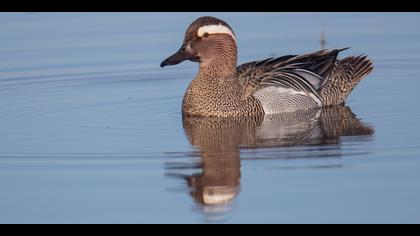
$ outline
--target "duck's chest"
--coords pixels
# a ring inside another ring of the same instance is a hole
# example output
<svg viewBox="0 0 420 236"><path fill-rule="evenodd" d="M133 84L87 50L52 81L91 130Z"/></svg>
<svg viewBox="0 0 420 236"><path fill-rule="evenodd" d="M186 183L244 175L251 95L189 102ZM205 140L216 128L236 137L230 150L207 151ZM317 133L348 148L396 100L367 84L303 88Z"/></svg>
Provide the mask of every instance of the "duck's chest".
<svg viewBox="0 0 420 236"><path fill-rule="evenodd" d="M191 82L184 95L182 108L184 113L191 115L204 116L217 116L221 117L242 115L240 113L246 113L247 107L247 101L242 99L243 90L241 86L233 81L224 81L218 80L208 81L195 79Z"/></svg>

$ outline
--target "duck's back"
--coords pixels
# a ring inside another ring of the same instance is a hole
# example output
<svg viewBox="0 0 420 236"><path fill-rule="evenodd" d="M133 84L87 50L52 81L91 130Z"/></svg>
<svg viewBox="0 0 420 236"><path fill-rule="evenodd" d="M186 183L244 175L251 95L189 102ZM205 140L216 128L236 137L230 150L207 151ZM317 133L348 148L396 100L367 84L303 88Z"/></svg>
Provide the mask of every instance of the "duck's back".
<svg viewBox="0 0 420 236"><path fill-rule="evenodd" d="M364 56L348 57L341 60L337 60L337 56L339 52L346 49L324 50L298 56L291 55L246 63L237 68L237 76L245 88L245 96L253 96L259 101L264 109L264 114L269 114L294 111L339 104L343 103L345 99L356 85L373 69L371 61Z"/></svg>

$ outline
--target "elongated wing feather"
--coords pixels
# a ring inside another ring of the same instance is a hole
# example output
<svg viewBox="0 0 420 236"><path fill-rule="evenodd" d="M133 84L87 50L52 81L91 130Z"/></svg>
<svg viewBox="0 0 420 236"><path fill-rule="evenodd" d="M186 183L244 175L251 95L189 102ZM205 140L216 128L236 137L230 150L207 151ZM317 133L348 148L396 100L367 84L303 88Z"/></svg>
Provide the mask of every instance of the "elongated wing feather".
<svg viewBox="0 0 420 236"><path fill-rule="evenodd" d="M346 49L336 49L334 50L324 50L298 56L294 55L289 55L276 58L272 58L246 63L237 67L237 71L238 77L245 86L246 90L245 96L248 96L260 88L266 86L277 86L302 92L319 98L318 91L323 85L333 70L335 65L337 56L339 52Z"/></svg>

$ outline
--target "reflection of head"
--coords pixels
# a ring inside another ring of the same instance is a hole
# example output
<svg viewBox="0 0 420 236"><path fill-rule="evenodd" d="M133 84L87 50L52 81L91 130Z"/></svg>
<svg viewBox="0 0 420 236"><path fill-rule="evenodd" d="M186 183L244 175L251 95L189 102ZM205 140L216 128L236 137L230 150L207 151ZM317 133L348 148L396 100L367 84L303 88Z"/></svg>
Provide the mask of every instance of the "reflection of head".
<svg viewBox="0 0 420 236"><path fill-rule="evenodd" d="M221 186L213 185L203 185L203 182L201 180L202 176L192 176L188 178L188 185L192 188L191 195L198 203L206 205L224 204L232 201L238 194L240 189L239 184L239 179L238 177L236 185L219 185Z"/></svg>
<svg viewBox="0 0 420 236"><path fill-rule="evenodd" d="M203 213L206 215L206 219L210 221L214 221L223 220L226 218L226 214L230 212L233 208L233 201L239 193L239 186L209 186L204 188L202 193L203 199L202 197L203 203L201 203Z"/></svg>
<svg viewBox="0 0 420 236"><path fill-rule="evenodd" d="M216 221L225 220L226 216L233 208L233 202L240 191L240 175L239 156L236 165L231 165L227 168L217 169L217 166L223 165L223 163L215 164L208 167L203 166L203 173L194 175L187 177L188 185L190 188L190 194L198 205L200 210L205 216L207 221ZM212 159L217 162L216 158ZM210 163L213 160L209 159Z"/></svg>
<svg viewBox="0 0 420 236"><path fill-rule="evenodd" d="M227 203L234 199L238 193L238 187L222 186L207 186L209 187L204 187L203 192L203 203L208 205L212 205L223 204Z"/></svg>
<svg viewBox="0 0 420 236"><path fill-rule="evenodd" d="M206 155L202 161L202 173L187 177L188 184L191 189L191 195L195 200L197 202L204 205L210 205L225 204L231 202L236 197L239 192L240 176L240 166L239 151L233 151L228 155L220 155L216 154Z"/></svg>

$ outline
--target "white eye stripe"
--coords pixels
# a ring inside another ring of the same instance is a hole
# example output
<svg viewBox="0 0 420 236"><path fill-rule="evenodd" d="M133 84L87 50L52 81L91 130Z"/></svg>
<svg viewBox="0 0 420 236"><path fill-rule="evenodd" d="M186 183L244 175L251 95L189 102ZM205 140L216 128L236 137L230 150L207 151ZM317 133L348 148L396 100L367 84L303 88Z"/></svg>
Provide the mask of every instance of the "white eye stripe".
<svg viewBox="0 0 420 236"><path fill-rule="evenodd" d="M197 36L201 37L206 33L211 34L222 33L230 35L235 41L236 43L236 39L232 31L227 27L221 24L217 25L208 25L200 27L197 32Z"/></svg>

